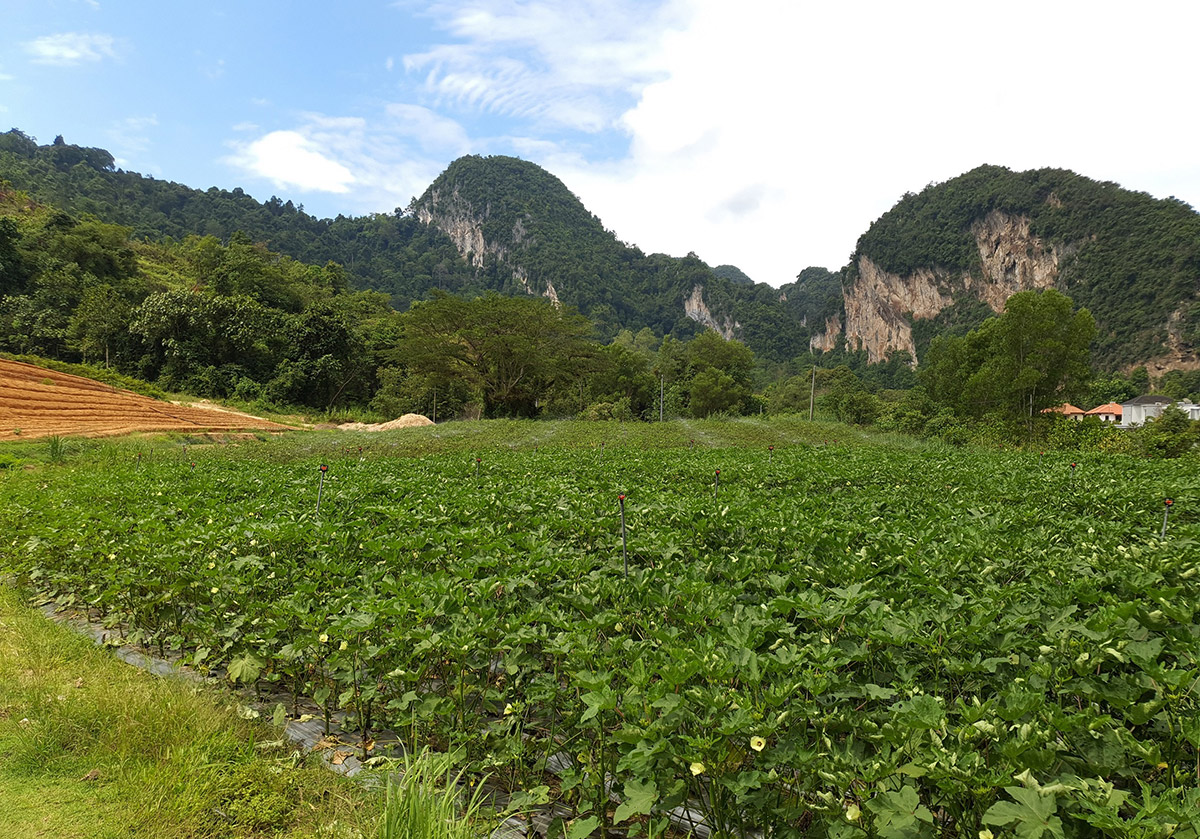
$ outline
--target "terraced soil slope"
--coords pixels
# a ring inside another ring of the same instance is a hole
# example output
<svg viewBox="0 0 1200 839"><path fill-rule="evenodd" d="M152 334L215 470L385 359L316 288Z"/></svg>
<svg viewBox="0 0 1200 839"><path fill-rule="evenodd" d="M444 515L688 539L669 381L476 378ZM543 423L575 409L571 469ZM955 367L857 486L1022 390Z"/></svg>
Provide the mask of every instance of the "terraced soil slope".
<svg viewBox="0 0 1200 839"><path fill-rule="evenodd" d="M58 435L98 437L140 432L217 432L251 430L286 430L286 426L238 413L177 405L153 399L89 379L18 362L0 359L0 441Z"/></svg>

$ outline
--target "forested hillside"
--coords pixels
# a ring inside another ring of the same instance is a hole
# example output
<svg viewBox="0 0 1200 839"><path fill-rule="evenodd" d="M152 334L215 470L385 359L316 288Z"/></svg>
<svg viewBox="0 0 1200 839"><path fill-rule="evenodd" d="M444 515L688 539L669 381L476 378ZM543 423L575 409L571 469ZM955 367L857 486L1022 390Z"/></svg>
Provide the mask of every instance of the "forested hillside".
<svg viewBox="0 0 1200 839"><path fill-rule="evenodd" d="M1200 345L1200 214L1176 198L1158 199L1058 168L1014 172L998 166L981 166L959 177L904 197L861 236L850 272L858 271L859 257L867 257L884 270L905 278L922 269L933 269L945 276L966 272L983 277L980 252L973 228L993 212L1029 218L1029 233L1060 254L1056 286L1095 317L1099 331L1092 352L1099 366L1112 369L1126 368L1172 351L1180 355L1193 354ZM956 296L956 304L924 328L926 338L950 327L976 326L992 312L976 298Z"/></svg>
<svg viewBox="0 0 1200 839"><path fill-rule="evenodd" d="M212 236L224 243L236 234L300 262L314 264L339 263L351 288L384 291L400 311L435 288L470 296L492 291L508 294L542 294L551 283L562 301L572 304L597 324L599 337L609 341L619 330L650 328L658 337L670 334L685 340L705 328L685 312L684 301L699 286L712 317L763 357L783 362L807 351L809 337L806 293L781 302L779 290L751 282L733 265L716 272L694 255L681 258L646 253L618 241L558 179L531 163L504 157L467 157L453 163L414 206L366 216L318 220L290 202L274 198L260 203L241 190L197 189L116 169L112 155L105 150L67 144L60 138L44 146L15 129L0 136L0 179L40 200L78 216L88 215L130 228L134 240L183 239L190 235ZM478 223L487 248L464 260L454 238L426 212L435 193L454 194L456 190L465 212ZM518 265L532 280L528 287L513 275Z"/></svg>

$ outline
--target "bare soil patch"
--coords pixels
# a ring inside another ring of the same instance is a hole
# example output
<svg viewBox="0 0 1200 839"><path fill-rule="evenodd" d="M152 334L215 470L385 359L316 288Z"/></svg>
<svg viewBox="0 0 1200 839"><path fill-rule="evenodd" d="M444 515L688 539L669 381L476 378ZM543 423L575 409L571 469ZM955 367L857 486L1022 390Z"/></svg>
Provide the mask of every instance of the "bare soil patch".
<svg viewBox="0 0 1200 839"><path fill-rule="evenodd" d="M98 437L143 432L211 432L265 430L288 430L286 426L240 413L179 405L153 399L89 379L18 362L0 359L0 441L37 438L53 435Z"/></svg>
<svg viewBox="0 0 1200 839"><path fill-rule="evenodd" d="M417 427L433 425L433 421L422 415L409 413L391 421L375 424L370 424L358 422L341 424L336 427L340 430L373 432L382 431L388 431L400 428Z"/></svg>

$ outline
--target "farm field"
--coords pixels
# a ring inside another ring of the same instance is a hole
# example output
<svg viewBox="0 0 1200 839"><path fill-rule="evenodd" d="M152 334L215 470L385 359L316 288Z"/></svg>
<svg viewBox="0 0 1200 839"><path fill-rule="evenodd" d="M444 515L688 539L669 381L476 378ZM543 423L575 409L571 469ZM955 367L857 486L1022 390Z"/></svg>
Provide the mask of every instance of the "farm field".
<svg viewBox="0 0 1200 839"><path fill-rule="evenodd" d="M89 379L20 362L0 358L0 442L57 435L100 437L142 432L186 432L257 430L287 430L286 426L233 412L177 405L126 391Z"/></svg>
<svg viewBox="0 0 1200 839"><path fill-rule="evenodd" d="M228 447L187 448L170 441L89 442L60 465L0 472L0 566L41 594L103 616L131 642L171 651L257 688L309 697L370 733L388 727L415 743L454 751L470 773L524 794L529 808L562 801L576 814L560 826L574 839L611 827L633 834L662 833L667 810L688 800L722 836L1200 836L1200 478L1191 462L964 450L842 439L837 428L775 420L652 425L466 423L369 435L310 433ZM627 528L628 576L622 551L621 501ZM1162 538L1166 498L1174 501Z"/></svg>

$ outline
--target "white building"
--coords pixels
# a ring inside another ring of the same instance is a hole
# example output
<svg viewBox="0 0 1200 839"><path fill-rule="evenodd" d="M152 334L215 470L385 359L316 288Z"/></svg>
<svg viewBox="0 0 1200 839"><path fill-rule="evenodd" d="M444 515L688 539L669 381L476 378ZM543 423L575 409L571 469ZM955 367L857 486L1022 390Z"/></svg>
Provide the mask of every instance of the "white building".
<svg viewBox="0 0 1200 839"><path fill-rule="evenodd" d="M1187 415L1189 419L1200 420L1200 405L1187 401L1178 401L1158 394L1138 397L1122 404L1120 421L1122 427L1135 427L1143 425L1147 421L1160 416L1166 407L1173 404Z"/></svg>

